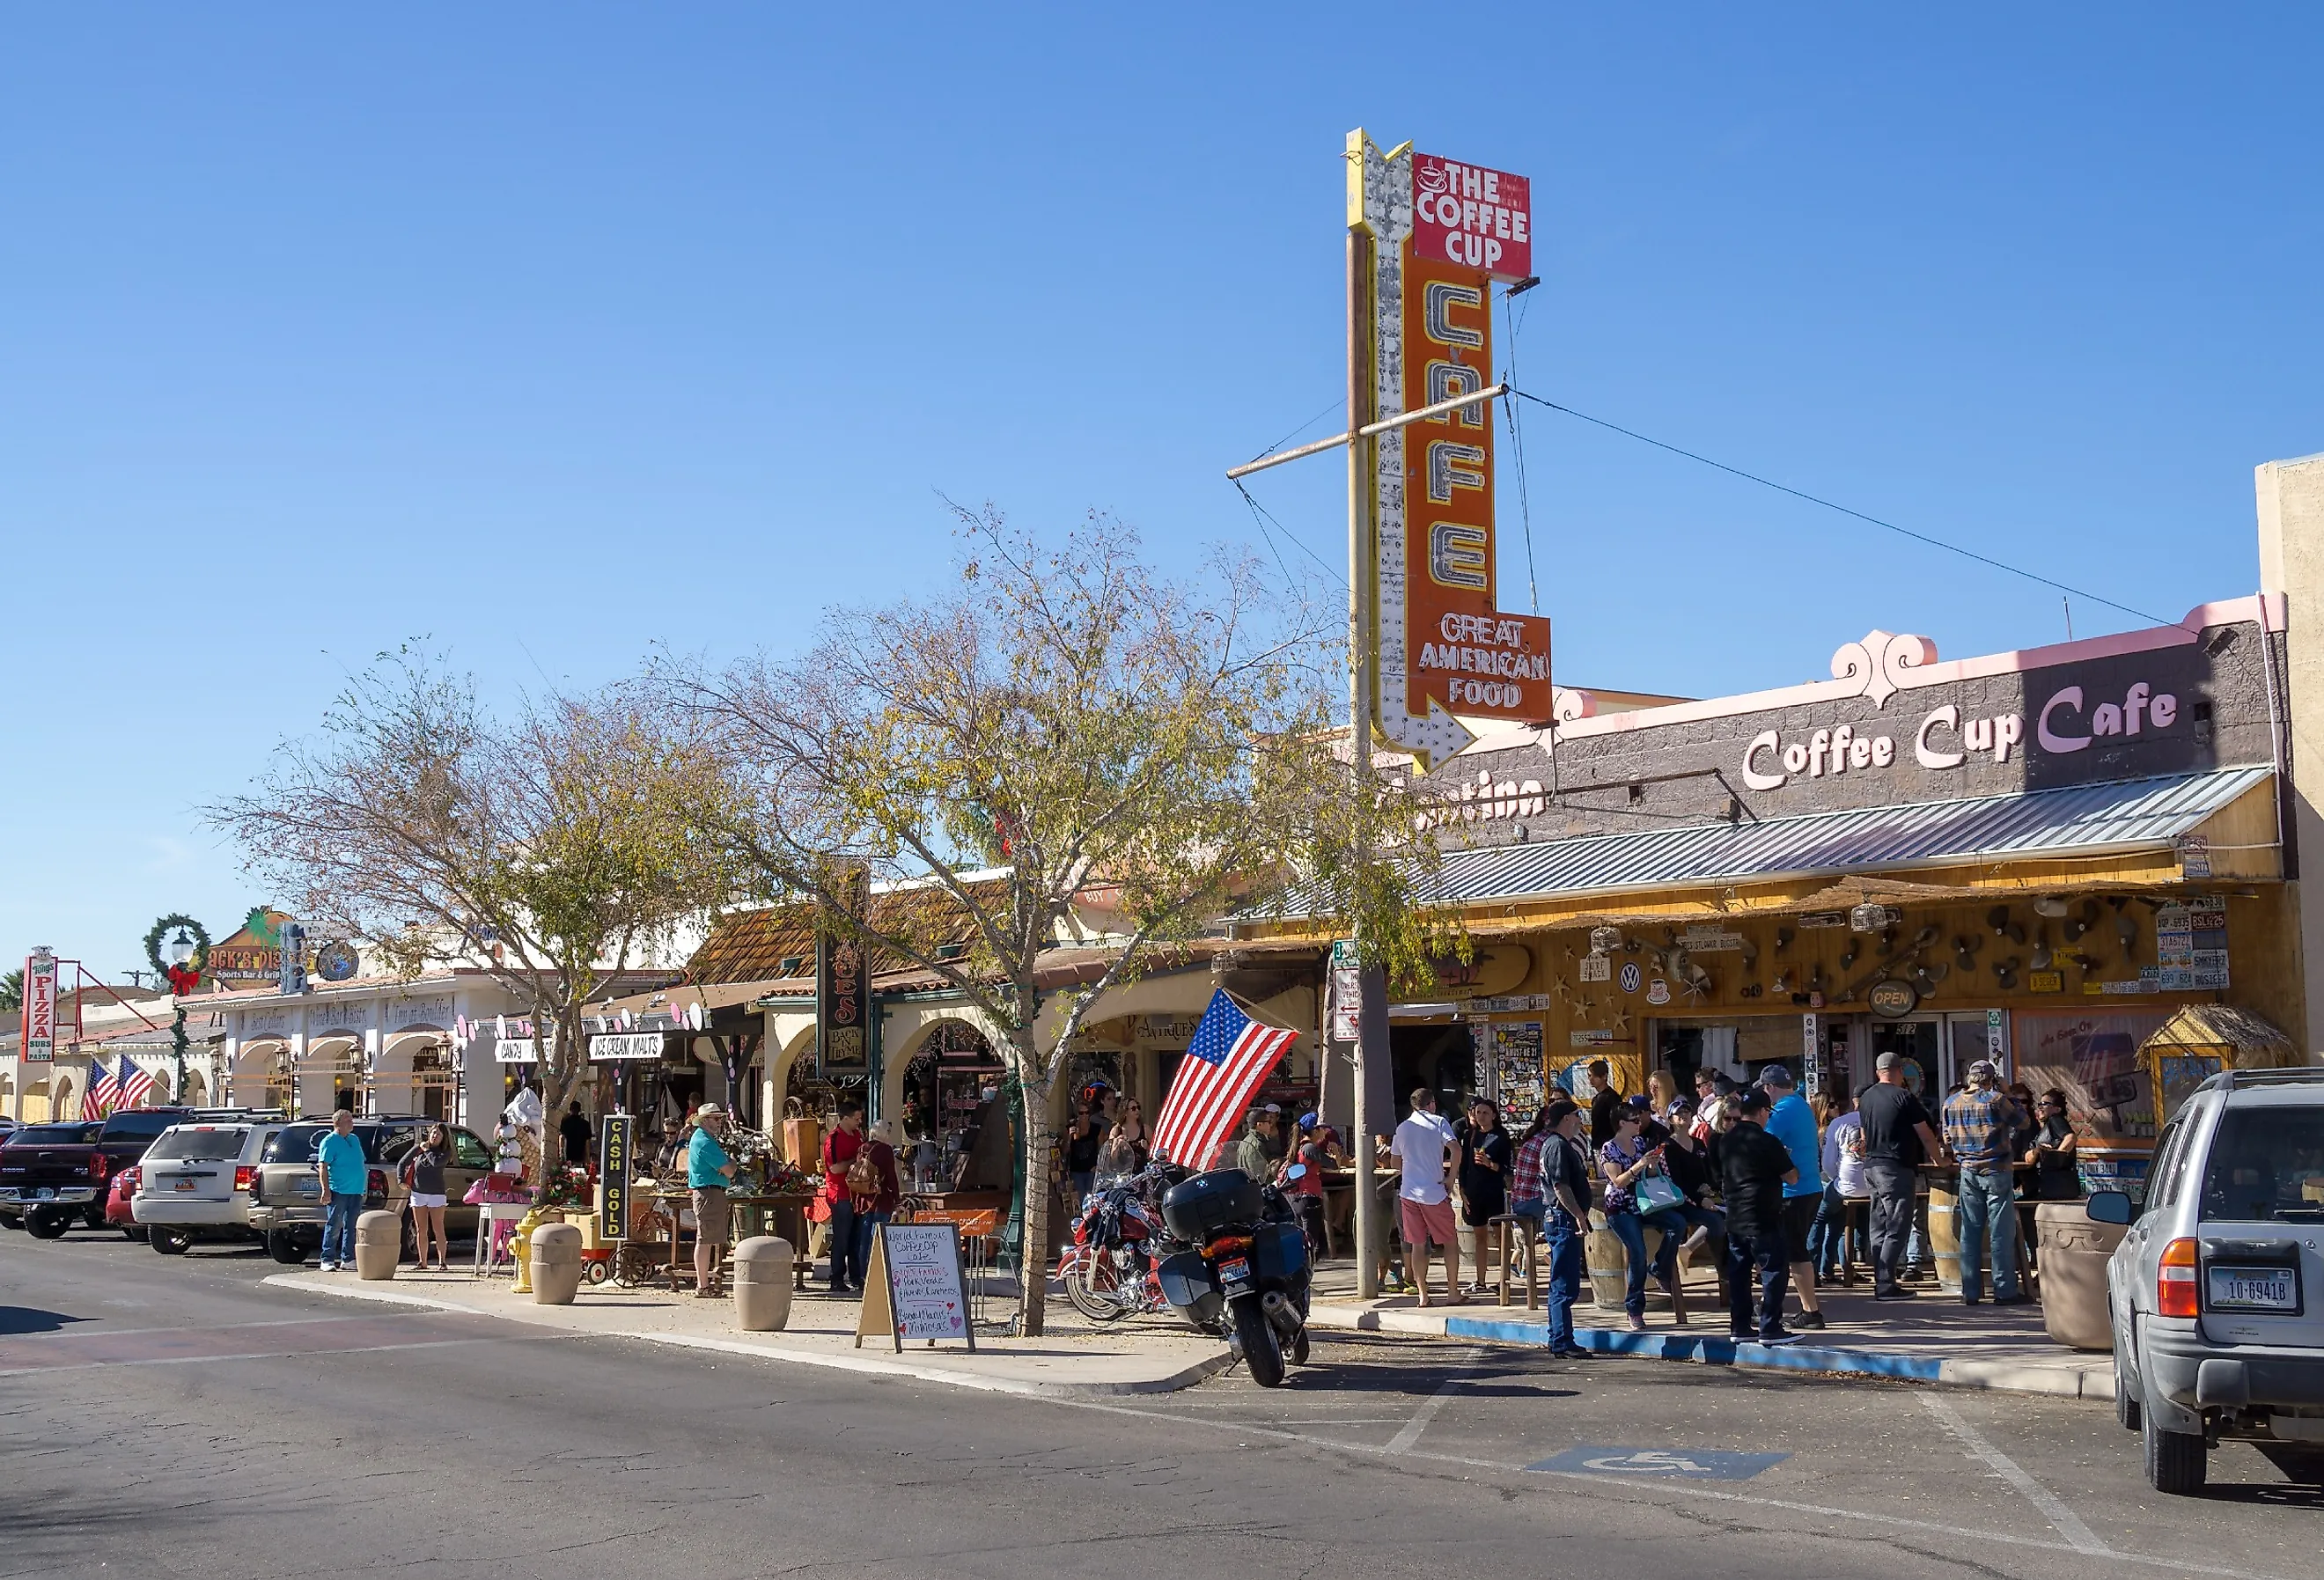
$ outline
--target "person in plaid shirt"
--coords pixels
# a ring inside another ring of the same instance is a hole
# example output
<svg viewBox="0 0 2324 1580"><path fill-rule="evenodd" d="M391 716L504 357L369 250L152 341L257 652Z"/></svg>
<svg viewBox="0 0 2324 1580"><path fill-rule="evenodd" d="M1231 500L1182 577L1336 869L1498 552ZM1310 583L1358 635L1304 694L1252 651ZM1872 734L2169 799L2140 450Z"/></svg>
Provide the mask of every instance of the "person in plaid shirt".
<svg viewBox="0 0 2324 1580"><path fill-rule="evenodd" d="M1946 1145L1959 1165L1958 1203L1962 1304L1976 1306L1983 1298L1986 1250L1990 1242L1996 1306L2026 1305L2028 1298L2020 1291L2017 1270L2012 1138L2025 1118L1998 1086L1997 1071L1990 1061L1978 1060L1968 1068L1968 1086L1946 1099L1941 1113Z"/></svg>
<svg viewBox="0 0 2324 1580"><path fill-rule="evenodd" d="M1537 1229L1543 1224L1545 1211L1541 1184L1541 1154L1548 1132L1547 1106L1539 1110L1519 1141L1510 1178L1508 1210L1514 1215L1530 1219Z"/></svg>

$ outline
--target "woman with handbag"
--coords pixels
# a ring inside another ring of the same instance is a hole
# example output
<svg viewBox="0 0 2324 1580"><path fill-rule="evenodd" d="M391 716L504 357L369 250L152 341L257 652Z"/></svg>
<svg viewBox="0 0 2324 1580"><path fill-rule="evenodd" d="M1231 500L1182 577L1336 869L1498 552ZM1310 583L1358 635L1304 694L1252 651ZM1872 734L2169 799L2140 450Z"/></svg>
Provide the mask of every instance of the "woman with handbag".
<svg viewBox="0 0 2324 1580"><path fill-rule="evenodd" d="M1687 1224L1675 1210L1681 1193L1662 1167L1663 1148L1647 1146L1639 1137L1644 1117L1639 1110L1625 1105L1615 1111L1615 1135L1600 1150L1607 1229L1624 1243L1628 1266L1625 1308L1631 1331L1645 1332L1645 1296L1647 1262L1644 1229L1650 1224L1663 1235L1654 1258L1655 1276L1671 1296L1676 1325L1685 1326L1686 1314L1676 1270L1677 1255Z"/></svg>

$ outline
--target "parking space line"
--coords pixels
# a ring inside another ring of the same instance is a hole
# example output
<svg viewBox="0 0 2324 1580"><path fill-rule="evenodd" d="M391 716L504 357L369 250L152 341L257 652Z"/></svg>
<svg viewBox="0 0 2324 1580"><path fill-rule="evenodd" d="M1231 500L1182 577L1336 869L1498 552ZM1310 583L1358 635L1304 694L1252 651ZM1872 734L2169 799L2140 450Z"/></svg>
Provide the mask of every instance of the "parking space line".
<svg viewBox="0 0 2324 1580"><path fill-rule="evenodd" d="M1460 1371L1451 1377L1427 1400L1422 1403L1413 1415L1385 1446L1384 1452L1390 1454L1406 1454L1412 1450L1434 1418L1466 1382L1466 1378L1459 1373L1480 1361L1484 1353L1480 1348L1470 1350L1458 1364Z"/></svg>
<svg viewBox="0 0 2324 1580"><path fill-rule="evenodd" d="M2030 1501L2076 1550L2093 1555L2112 1556L2112 1550L2063 1502L1966 1421L1948 1400L1923 1393L1920 1401L1973 1456L1984 1462Z"/></svg>

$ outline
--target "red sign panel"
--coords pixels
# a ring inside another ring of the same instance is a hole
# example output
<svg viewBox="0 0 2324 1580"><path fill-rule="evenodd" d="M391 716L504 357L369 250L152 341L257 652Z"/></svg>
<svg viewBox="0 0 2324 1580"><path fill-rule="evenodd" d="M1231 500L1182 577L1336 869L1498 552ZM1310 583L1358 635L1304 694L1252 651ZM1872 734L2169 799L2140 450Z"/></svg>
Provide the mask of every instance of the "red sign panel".
<svg viewBox="0 0 2324 1580"><path fill-rule="evenodd" d="M28 957L23 976L23 1059L26 1063L53 1060L57 1025L57 963L53 956L42 954Z"/></svg>
<svg viewBox="0 0 2324 1580"><path fill-rule="evenodd" d="M1517 282L1531 275L1532 221L1528 178L1424 154L1413 154L1414 247L1420 259L1465 267L1502 281Z"/></svg>

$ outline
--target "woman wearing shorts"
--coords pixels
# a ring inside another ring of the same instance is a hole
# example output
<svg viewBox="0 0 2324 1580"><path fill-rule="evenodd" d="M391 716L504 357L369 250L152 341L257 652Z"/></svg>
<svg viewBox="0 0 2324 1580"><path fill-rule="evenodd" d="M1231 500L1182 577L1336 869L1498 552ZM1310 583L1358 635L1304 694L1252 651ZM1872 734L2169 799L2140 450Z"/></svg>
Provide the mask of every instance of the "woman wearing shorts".
<svg viewBox="0 0 2324 1580"><path fill-rule="evenodd" d="M402 1177L410 1187L410 1204L414 1223L414 1236L420 1270L429 1270L431 1237L436 1249L434 1270L448 1271L448 1240L446 1229L447 1201L445 1170L451 1159L447 1132L441 1124L429 1125L419 1144L403 1163Z"/></svg>

